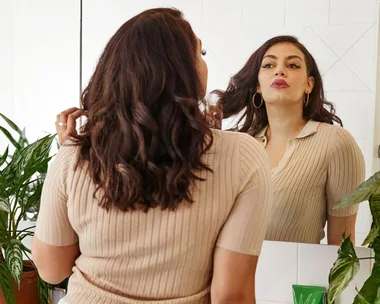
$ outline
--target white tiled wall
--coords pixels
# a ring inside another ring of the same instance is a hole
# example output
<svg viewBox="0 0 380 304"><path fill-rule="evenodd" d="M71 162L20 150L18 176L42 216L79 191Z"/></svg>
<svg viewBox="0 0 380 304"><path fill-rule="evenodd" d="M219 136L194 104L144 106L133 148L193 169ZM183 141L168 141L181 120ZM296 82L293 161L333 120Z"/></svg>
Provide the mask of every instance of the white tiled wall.
<svg viewBox="0 0 380 304"><path fill-rule="evenodd" d="M252 52L270 37L280 34L296 35L310 50L315 57L323 74L328 99L334 102L346 128L353 134L365 156L367 167L367 176L372 173L372 159L374 152L373 138L376 78L376 0L192 0L149 0L133 1L111 0L83 0L83 85L87 83L102 49L109 38L123 22L142 10L156 6L173 6L182 10L208 51L206 58L209 68L209 91L216 88L225 88L231 75L240 69ZM54 132L54 122L56 113L70 106L78 106L79 94L79 2L75 0L58 1L38 0L33 1L19 0L2 0L0 6L0 111L6 113L27 128L27 132L33 137L41 136L43 131ZM257 292L260 304L292 303L291 285L295 283L326 285L328 272L336 256L337 247L265 242L258 269ZM370 219L367 206L363 205L358 215L357 239L363 239L369 227ZM369 272L369 264L364 262L356 281L359 288ZM351 285L342 298L341 303L351 303L355 285ZM359 249L361 255L368 255L367 249Z"/></svg>

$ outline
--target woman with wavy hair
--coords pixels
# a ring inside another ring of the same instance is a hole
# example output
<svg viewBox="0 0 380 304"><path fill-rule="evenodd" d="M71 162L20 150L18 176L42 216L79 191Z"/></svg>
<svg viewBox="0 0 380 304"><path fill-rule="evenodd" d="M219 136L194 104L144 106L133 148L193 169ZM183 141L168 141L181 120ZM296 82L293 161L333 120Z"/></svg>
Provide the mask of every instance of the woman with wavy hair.
<svg viewBox="0 0 380 304"><path fill-rule="evenodd" d="M249 134L257 139L265 148L270 160L273 188L273 204L266 239L271 240L310 243L320 243L324 236L324 228L327 221L327 239L329 244L340 245L342 232L346 232L346 236L351 235L351 240L355 241L355 223L358 206L354 206L332 211L332 206L343 196L355 188L365 179L365 167L362 152L349 132L343 128L340 118L336 116L333 104L327 101L324 94L322 79L316 63L312 55L294 36L278 36L269 40L253 53L245 65L231 80L225 91L215 91L224 118L243 113L234 130Z"/></svg>
<svg viewBox="0 0 380 304"><path fill-rule="evenodd" d="M272 191L269 163L264 149L253 137L242 133L211 130L200 110L198 101L203 99L207 82L207 68L204 61L201 43L179 11L174 9L153 9L145 11L126 22L109 41L82 96L83 110L71 109L60 114L56 124L62 145L49 169L44 186L33 246L33 259L42 278L49 283L58 283L70 276L67 294L61 303L137 303L255 303L254 282L257 260L266 231ZM89 118L77 135L75 131L75 119L84 114Z"/></svg>

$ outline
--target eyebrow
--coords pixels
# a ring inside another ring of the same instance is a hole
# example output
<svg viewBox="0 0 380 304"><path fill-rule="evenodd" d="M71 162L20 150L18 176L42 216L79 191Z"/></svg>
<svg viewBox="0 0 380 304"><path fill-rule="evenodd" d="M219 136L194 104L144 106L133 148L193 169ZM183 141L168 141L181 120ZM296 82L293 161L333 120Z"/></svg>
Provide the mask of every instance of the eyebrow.
<svg viewBox="0 0 380 304"><path fill-rule="evenodd" d="M297 59L301 60L302 61L303 61L302 58L296 55L291 55L285 58L287 59L287 60L296 58ZM265 55L263 59L267 58L266 57L274 59L278 60L277 59L279 58L273 55Z"/></svg>
<svg viewBox="0 0 380 304"><path fill-rule="evenodd" d="M200 45L201 50L202 48L202 41L203 40L199 39Z"/></svg>

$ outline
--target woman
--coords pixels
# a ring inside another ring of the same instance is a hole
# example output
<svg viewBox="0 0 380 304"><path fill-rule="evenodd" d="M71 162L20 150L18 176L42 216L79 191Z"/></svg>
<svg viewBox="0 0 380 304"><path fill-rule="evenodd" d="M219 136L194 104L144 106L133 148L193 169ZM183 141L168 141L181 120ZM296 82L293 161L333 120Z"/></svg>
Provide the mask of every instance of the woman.
<svg viewBox="0 0 380 304"><path fill-rule="evenodd" d="M363 156L356 142L348 132L340 126L333 125L333 123L342 124L332 104L326 101L321 77L314 59L308 51L296 38L289 36L278 36L269 40L253 53L245 65L231 80L226 91L216 91L219 103L223 108L223 117L228 118L246 109L235 130L253 135L265 148L270 160L274 194L273 203L266 239L271 240L310 243L319 243L324 236L324 228L327 220L327 236L328 244L340 245L343 231L354 242L355 236L355 222L358 205L337 210L330 209L338 200L363 182L365 175L365 168Z"/></svg>
<svg viewBox="0 0 380 304"><path fill-rule="evenodd" d="M49 283L57 283L70 276L68 292L62 303L174 303L255 303L254 280L257 261L266 230L272 191L269 164L265 151L256 140L245 134L211 130L199 109L198 101L204 97L207 80L207 67L203 60L201 43L179 11L172 9L153 9L141 13L125 23L110 40L82 97L84 111L71 109L59 115L56 125L62 140L73 137L62 145L49 170L44 184L40 210L33 245L33 259L42 278ZM76 118L85 113L89 118L79 134L73 133Z"/></svg>

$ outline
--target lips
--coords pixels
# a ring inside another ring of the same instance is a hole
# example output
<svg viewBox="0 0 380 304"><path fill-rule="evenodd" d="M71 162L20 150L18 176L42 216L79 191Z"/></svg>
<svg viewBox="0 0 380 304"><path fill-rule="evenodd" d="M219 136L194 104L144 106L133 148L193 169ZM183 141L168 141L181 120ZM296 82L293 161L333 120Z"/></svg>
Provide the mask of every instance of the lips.
<svg viewBox="0 0 380 304"><path fill-rule="evenodd" d="M272 84L272 87L277 88L287 88L288 86L287 82L286 81L281 79L279 79L275 80Z"/></svg>

